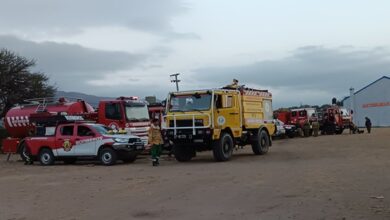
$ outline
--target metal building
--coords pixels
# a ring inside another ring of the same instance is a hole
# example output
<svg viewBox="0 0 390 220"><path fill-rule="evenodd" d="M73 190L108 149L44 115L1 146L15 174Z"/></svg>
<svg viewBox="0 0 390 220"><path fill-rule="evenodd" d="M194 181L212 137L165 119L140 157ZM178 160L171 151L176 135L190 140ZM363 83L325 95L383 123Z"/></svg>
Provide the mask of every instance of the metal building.
<svg viewBox="0 0 390 220"><path fill-rule="evenodd" d="M361 89L356 92L355 93L353 88L350 89L350 96L344 98L343 102L343 106L349 110L353 112L353 121L356 125L360 127L364 127L365 123L365 117L370 118L373 126L390 126L390 77L384 76Z"/></svg>

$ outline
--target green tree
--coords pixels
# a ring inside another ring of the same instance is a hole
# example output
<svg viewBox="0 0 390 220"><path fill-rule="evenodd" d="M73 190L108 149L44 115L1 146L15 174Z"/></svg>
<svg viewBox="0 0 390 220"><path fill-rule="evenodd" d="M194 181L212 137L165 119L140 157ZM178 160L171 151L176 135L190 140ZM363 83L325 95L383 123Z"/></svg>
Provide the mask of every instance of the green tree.
<svg viewBox="0 0 390 220"><path fill-rule="evenodd" d="M0 118L4 117L7 111L16 104L21 103L27 99L41 97L53 97L57 89L48 83L49 78L44 73L38 72L34 72L30 69L35 65L35 61L28 59L6 49L1 49L0 52Z"/></svg>

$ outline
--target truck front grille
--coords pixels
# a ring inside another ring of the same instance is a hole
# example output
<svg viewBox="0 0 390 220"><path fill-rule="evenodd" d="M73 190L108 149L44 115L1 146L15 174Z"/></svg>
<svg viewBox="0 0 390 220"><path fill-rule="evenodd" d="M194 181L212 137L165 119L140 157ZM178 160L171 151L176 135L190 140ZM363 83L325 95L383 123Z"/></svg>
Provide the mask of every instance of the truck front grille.
<svg viewBox="0 0 390 220"><path fill-rule="evenodd" d="M176 120L176 127L192 127L193 125L193 120ZM203 120L201 119L195 119L195 126L203 126ZM172 120L170 120L169 125L169 127L174 127L174 121Z"/></svg>

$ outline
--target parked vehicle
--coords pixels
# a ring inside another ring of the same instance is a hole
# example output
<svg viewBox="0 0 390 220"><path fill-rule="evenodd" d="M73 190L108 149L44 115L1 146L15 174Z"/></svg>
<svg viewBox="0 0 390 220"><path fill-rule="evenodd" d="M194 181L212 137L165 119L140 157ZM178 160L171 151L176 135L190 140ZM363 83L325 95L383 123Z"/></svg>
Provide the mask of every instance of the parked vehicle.
<svg viewBox="0 0 390 220"><path fill-rule="evenodd" d="M188 161L195 157L197 151L212 150L215 161L225 161L229 160L236 145L244 146L251 143L254 154L259 155L266 154L272 144L270 136L274 134L275 130L275 126L273 123L272 100L272 94L265 90L260 90L245 88L236 89L230 89L226 88L220 89L198 90L170 93L167 100L167 104L164 128L170 141L174 144L174 150L175 156L178 161Z"/></svg>
<svg viewBox="0 0 390 220"><path fill-rule="evenodd" d="M109 100L104 100L100 101L98 111L95 111L93 107L84 101L80 99L72 101L65 98L59 98L58 100L51 98L42 98L26 100L26 104L19 105L9 110L4 119L6 128L10 136L9 138L3 140L3 153L20 153L22 159L25 159L22 153L25 147L25 138L32 135L35 130L35 126L30 120L30 115L45 112L54 115L60 114L84 116L84 118L107 126L114 130L140 137L146 146L148 140L147 136L150 125L148 111L146 102L138 100L138 97L118 97L120 98Z"/></svg>
<svg viewBox="0 0 390 220"><path fill-rule="evenodd" d="M101 124L89 123L84 122L82 117L70 116L52 116L48 114L38 114L30 119L37 125L37 131L35 135L30 137L26 137L24 141L27 147L26 153L31 156L33 160L38 160L43 165L52 165L57 160L61 160L67 163L74 163L76 160L84 158L95 158L99 160L105 165L112 165L116 163L118 159L126 163L130 163L136 160L138 154L144 150L144 145L139 137L128 135L117 135L113 134L111 129ZM52 121L56 121L56 126L52 126ZM80 120L75 121L76 118Z"/></svg>
<svg viewBox="0 0 390 220"><path fill-rule="evenodd" d="M312 124L314 121L318 121L318 114L315 108L299 108L297 109L293 109L280 111L276 111L275 114L276 115L278 120L282 121L289 130L289 132L288 136L292 138L293 137L295 137L297 133L297 129L299 128L304 129L304 125L307 121L309 123L310 129L309 134L313 133L312 132Z"/></svg>
<svg viewBox="0 0 390 220"><path fill-rule="evenodd" d="M348 125L344 124L343 118L342 116L342 112L339 106L334 105L324 110L322 114L322 119L320 122L320 129L322 134L341 134L343 131Z"/></svg>
<svg viewBox="0 0 390 220"><path fill-rule="evenodd" d="M292 138L296 136L297 134L297 130L295 125L292 125L286 124L282 121L278 119L277 118L274 122L276 127L276 131L274 135L272 136L279 137L287 136L291 138Z"/></svg>

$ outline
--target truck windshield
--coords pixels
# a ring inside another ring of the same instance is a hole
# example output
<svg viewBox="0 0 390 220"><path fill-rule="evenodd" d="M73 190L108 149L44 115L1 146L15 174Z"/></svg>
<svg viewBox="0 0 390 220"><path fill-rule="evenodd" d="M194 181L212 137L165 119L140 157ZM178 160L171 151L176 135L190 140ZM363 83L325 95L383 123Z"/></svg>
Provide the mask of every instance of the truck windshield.
<svg viewBox="0 0 390 220"><path fill-rule="evenodd" d="M146 104L142 103L138 104L126 104L125 108L126 112L126 117L128 121L133 122L140 122L149 121L149 114L148 109Z"/></svg>
<svg viewBox="0 0 390 220"><path fill-rule="evenodd" d="M206 110L210 109L211 103L211 95L209 94L194 94L190 95L181 95L171 96L170 103L169 107L171 112L176 112L195 111L199 111Z"/></svg>
<svg viewBox="0 0 390 220"><path fill-rule="evenodd" d="M103 135L109 134L109 131L112 130L112 129L106 126L98 124L95 124L91 125L96 131Z"/></svg>

